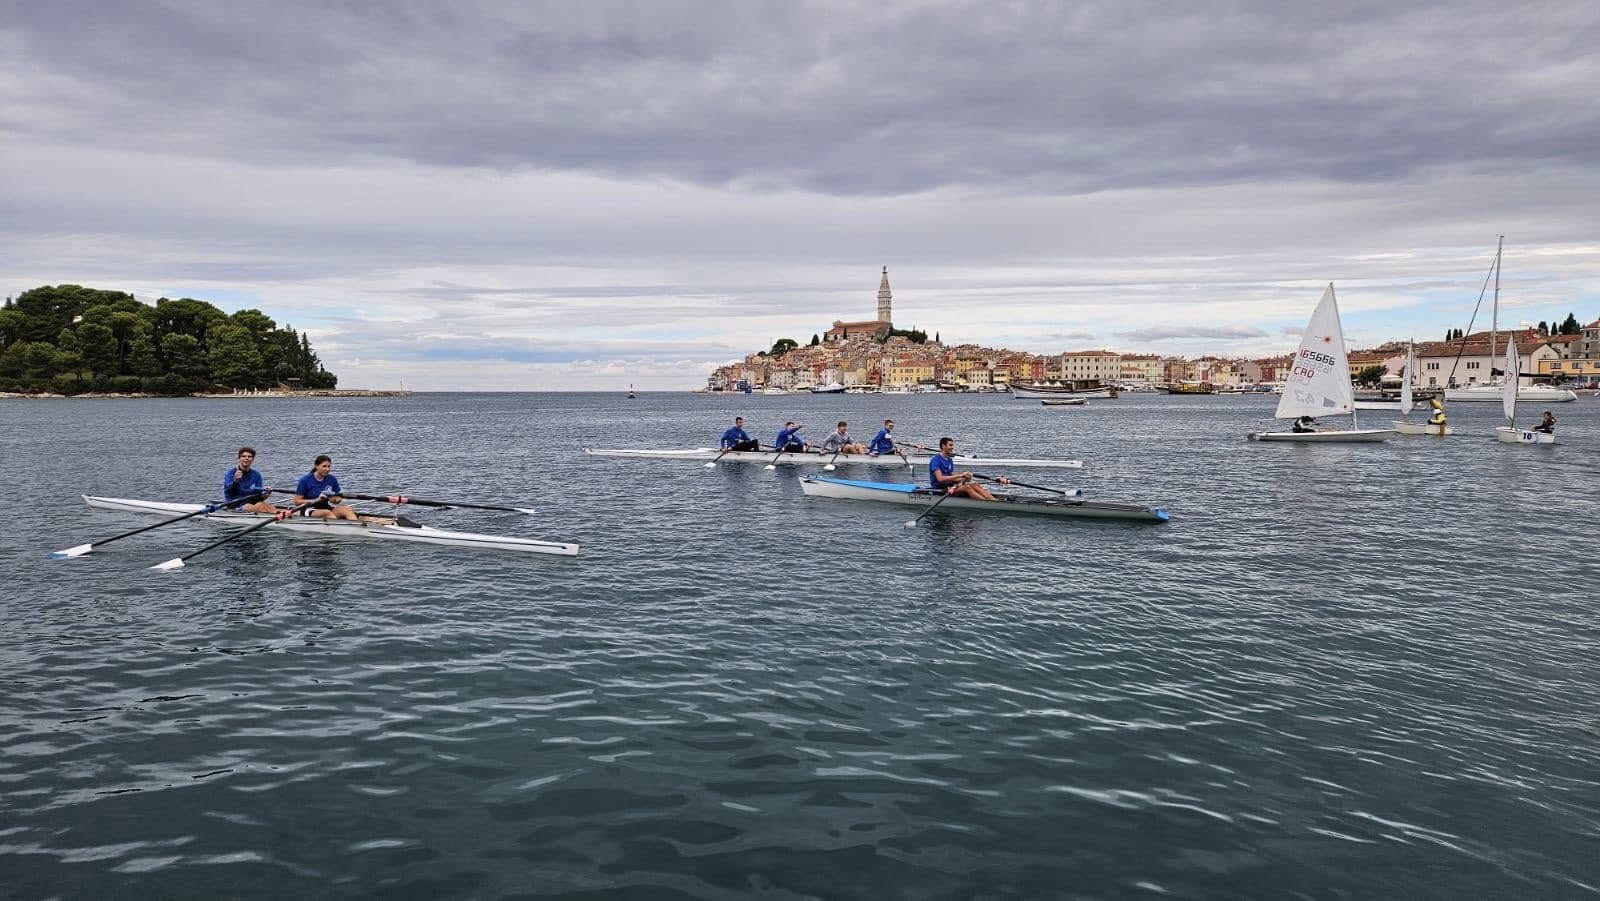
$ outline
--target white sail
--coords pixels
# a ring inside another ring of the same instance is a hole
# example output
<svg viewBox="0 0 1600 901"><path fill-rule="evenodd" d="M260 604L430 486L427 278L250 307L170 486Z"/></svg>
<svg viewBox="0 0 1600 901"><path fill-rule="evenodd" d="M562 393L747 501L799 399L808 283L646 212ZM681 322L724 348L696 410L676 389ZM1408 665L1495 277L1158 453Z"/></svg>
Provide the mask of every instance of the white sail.
<svg viewBox="0 0 1600 901"><path fill-rule="evenodd" d="M1519 356L1512 336L1507 343L1503 374L1504 382L1502 394L1503 404L1503 410L1508 420L1514 422L1520 377L1519 366Z"/></svg>
<svg viewBox="0 0 1600 901"><path fill-rule="evenodd" d="M1330 283L1309 322L1296 354L1275 414L1277 418L1319 417L1327 415L1348 414L1354 412L1354 399L1345 344L1333 287Z"/></svg>
<svg viewBox="0 0 1600 901"><path fill-rule="evenodd" d="M1412 381L1415 375L1416 357L1413 345L1408 345L1408 353L1402 375L1402 383L1400 403L1402 415L1409 415L1414 408L1414 402Z"/></svg>

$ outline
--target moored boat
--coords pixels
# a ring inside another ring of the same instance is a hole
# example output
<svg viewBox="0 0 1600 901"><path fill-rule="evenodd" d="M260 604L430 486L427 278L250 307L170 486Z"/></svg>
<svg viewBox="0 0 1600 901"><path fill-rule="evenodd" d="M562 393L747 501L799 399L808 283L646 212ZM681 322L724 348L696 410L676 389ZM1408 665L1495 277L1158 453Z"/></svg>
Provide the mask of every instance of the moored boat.
<svg viewBox="0 0 1600 901"><path fill-rule="evenodd" d="M1080 398L1091 399L1111 399L1117 397L1119 389L1108 387L1102 387L1079 389L1069 385L1035 383L1030 385L1012 384L1010 390L1013 397L1019 399Z"/></svg>
<svg viewBox="0 0 1600 901"><path fill-rule="evenodd" d="M826 477L801 477L802 492L808 496L879 502L927 508L938 502L938 511L957 510L1080 518L1116 519L1149 522L1166 522L1170 517L1165 510L1135 505L1086 501L1074 498L1043 498L995 491L996 501L987 501L964 497L946 497L941 493L911 483L891 483L851 480Z"/></svg>
<svg viewBox="0 0 1600 901"><path fill-rule="evenodd" d="M1074 398L1063 398L1045 399L1040 401L1041 405L1047 407L1087 406L1087 399L1080 397Z"/></svg>
<svg viewBox="0 0 1600 901"><path fill-rule="evenodd" d="M579 544L444 530L417 524L404 517L364 515L358 521L294 516L273 524L267 528L303 535L342 538L360 538L405 541L455 547L572 556L579 554ZM97 509L171 516L196 513L206 505L163 502L83 495L86 504ZM250 526L272 519L271 515L224 510L219 510L199 518L209 522Z"/></svg>
<svg viewBox="0 0 1600 901"><path fill-rule="evenodd" d="M714 448L674 449L618 449L584 448L584 453L595 456L707 462L805 465L834 463L838 465L855 464L884 467L913 466L926 466L933 454L925 452L909 452L904 455L834 454L819 452L797 452L780 454L772 450L756 451L724 452ZM956 461L981 465L1020 468L1082 468L1081 460L1062 460L983 457L963 454L957 456Z"/></svg>

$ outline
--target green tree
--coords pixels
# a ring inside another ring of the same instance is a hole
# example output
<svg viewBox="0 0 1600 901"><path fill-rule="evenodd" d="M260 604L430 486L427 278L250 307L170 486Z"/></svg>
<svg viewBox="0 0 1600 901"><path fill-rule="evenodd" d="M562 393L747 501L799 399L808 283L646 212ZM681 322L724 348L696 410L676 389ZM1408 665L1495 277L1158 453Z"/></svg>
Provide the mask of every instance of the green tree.
<svg viewBox="0 0 1600 901"><path fill-rule="evenodd" d="M810 346L817 346L821 344L820 338L818 334L814 333L810 342Z"/></svg>
<svg viewBox="0 0 1600 901"><path fill-rule="evenodd" d="M261 364L261 355L257 349L254 336L243 326L225 323L212 326L208 334L207 362L211 379L231 387L244 388L259 384Z"/></svg>
<svg viewBox="0 0 1600 901"><path fill-rule="evenodd" d="M1569 312L1568 316L1562 323L1559 330L1559 334L1564 335L1572 335L1581 333L1581 327L1574 314Z"/></svg>
<svg viewBox="0 0 1600 901"><path fill-rule="evenodd" d="M161 355L165 362L167 372L182 379L185 383L194 386L189 390L195 390L203 386L207 373L205 361L198 339L191 335L183 334L168 334L161 339L160 345Z"/></svg>
<svg viewBox="0 0 1600 901"><path fill-rule="evenodd" d="M1387 372L1387 368L1382 364L1372 364L1359 370L1354 380L1357 384L1366 385L1380 385L1383 377Z"/></svg>
<svg viewBox="0 0 1600 901"><path fill-rule="evenodd" d="M798 342L790 338L781 338L776 341L772 347L770 354L775 357L781 356L798 347Z"/></svg>
<svg viewBox="0 0 1600 901"><path fill-rule="evenodd" d="M86 322L78 326L76 330L80 353L85 367L104 381L117 374L119 366L118 343L114 332L110 325L99 322Z"/></svg>
<svg viewBox="0 0 1600 901"><path fill-rule="evenodd" d="M21 378L47 378L54 374L54 362L56 350L50 343L29 341L19 341L10 345L0 356L0 375Z"/></svg>
<svg viewBox="0 0 1600 901"><path fill-rule="evenodd" d="M134 375L147 378L161 375L166 370L157 352L155 344L148 334L141 333L132 340L127 357L128 368Z"/></svg>
<svg viewBox="0 0 1600 901"><path fill-rule="evenodd" d="M27 322L26 315L11 308L9 304L6 308L0 310L0 351L18 340L22 340Z"/></svg>

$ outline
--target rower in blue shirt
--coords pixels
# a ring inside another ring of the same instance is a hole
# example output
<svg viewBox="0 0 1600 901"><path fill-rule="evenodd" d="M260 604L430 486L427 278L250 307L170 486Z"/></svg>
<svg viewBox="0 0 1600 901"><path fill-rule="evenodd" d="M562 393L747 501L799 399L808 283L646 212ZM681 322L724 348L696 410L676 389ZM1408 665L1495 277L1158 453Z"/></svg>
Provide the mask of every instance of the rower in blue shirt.
<svg viewBox="0 0 1600 901"><path fill-rule="evenodd" d="M743 427L744 421L743 416L735 417L734 425L725 431L722 436L720 447L723 451L759 451L759 442L752 438L745 432Z"/></svg>
<svg viewBox="0 0 1600 901"><path fill-rule="evenodd" d="M896 443L892 435L894 424L893 420L885 420L883 428L872 438L867 447L868 454L880 455L897 453Z"/></svg>
<svg viewBox="0 0 1600 901"><path fill-rule="evenodd" d="M774 443L774 448L780 451L792 453L808 451L808 445L797 436L798 431L804 427L804 423L797 424L793 421L787 421L784 429L780 430Z"/></svg>
<svg viewBox="0 0 1600 901"><path fill-rule="evenodd" d="M297 506L314 501L316 505L306 509L303 515L319 518L354 520L358 518L352 507L342 504L342 490L337 479L331 474L331 456L320 455L315 458L313 469L298 480L294 501Z"/></svg>
<svg viewBox="0 0 1600 901"><path fill-rule="evenodd" d="M239 448L236 466L230 468L225 476L223 491L224 500L230 502L246 497L254 496L253 500L239 505L237 509L241 511L263 513L276 513L279 509L266 501L268 493L259 470L252 469L256 450L247 446Z"/></svg>
<svg viewBox="0 0 1600 901"><path fill-rule="evenodd" d="M977 483L971 471L956 471L954 461L954 440L949 437L942 437L939 441L939 451L930 459L928 468L930 487L934 491L986 501L998 500L985 487ZM1007 484L1009 480L1003 477L996 480L1001 484Z"/></svg>

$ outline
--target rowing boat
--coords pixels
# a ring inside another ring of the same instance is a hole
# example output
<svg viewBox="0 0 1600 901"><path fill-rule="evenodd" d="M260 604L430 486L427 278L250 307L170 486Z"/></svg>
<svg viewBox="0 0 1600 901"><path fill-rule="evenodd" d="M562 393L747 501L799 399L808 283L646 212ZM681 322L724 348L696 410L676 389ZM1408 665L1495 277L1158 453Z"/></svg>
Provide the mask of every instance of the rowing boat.
<svg viewBox="0 0 1600 901"><path fill-rule="evenodd" d="M1043 498L993 491L997 501L987 501L964 497L946 497L939 505L939 511L956 509L1066 517L1116 519L1165 523L1170 518L1165 510L1135 505L1095 502L1064 498ZM928 507L941 500L942 494L915 484L874 482L822 477L801 477L802 491L809 496L880 502L922 507Z"/></svg>
<svg viewBox="0 0 1600 901"><path fill-rule="evenodd" d="M904 457L894 454L877 455L867 454L834 454L822 452L795 452L779 455L774 451L745 451L724 453L714 448L678 449L602 449L584 448L585 454L608 457L660 459L697 462L706 461L770 464L809 464L833 462L838 465L855 464L890 467L910 465L926 466L933 456L928 453L907 452ZM1021 468L1081 468L1083 461L987 457L959 454L955 458L957 462L989 466Z"/></svg>
<svg viewBox="0 0 1600 901"><path fill-rule="evenodd" d="M575 544L444 530L417 524L403 517L362 515L357 521L303 517L288 518L270 528L301 534L340 538L365 538L395 540L467 548L575 556L579 553L579 545ZM175 516L200 511L204 505L160 502L84 495L84 499L89 506L107 510ZM200 518L226 524L255 524L272 515L223 510L219 510Z"/></svg>

